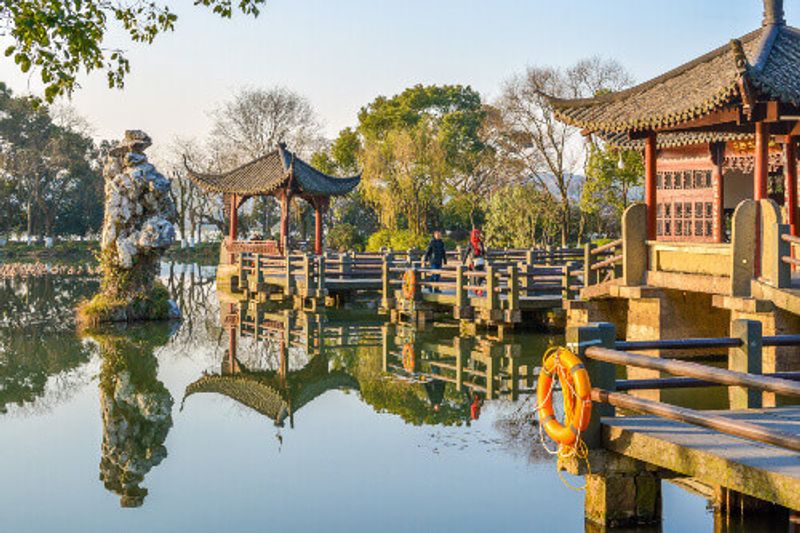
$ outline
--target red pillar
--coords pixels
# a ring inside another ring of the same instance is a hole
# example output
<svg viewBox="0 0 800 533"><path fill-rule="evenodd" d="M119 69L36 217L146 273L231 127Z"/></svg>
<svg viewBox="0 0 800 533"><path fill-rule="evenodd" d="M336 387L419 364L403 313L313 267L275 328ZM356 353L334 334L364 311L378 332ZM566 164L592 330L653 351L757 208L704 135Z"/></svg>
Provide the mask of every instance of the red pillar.
<svg viewBox="0 0 800 533"><path fill-rule="evenodd" d="M769 127L767 123L757 122L755 126L755 157L754 180L754 198L756 201L767 198L768 172Z"/></svg>
<svg viewBox="0 0 800 533"><path fill-rule="evenodd" d="M238 236L238 198L236 194L230 194L230 210L229 233L229 237L232 242L237 240Z"/></svg>
<svg viewBox="0 0 800 533"><path fill-rule="evenodd" d="M284 191L281 196L281 214L280 237L280 249L284 255L288 255L288 250L289 218L290 194L288 191Z"/></svg>
<svg viewBox="0 0 800 533"><path fill-rule="evenodd" d="M798 236L798 200L797 177L797 137L788 137L785 147L785 178L786 182L785 187L786 195L785 200L788 217L788 222L793 236Z"/></svg>
<svg viewBox="0 0 800 533"><path fill-rule="evenodd" d="M657 158L657 138L655 132L650 132L646 138L644 151L645 161L645 201L647 209L647 238L650 240L656 240L656 190L657 168L656 160Z"/></svg>
<svg viewBox="0 0 800 533"><path fill-rule="evenodd" d="M713 166L712 175L714 194L714 208L713 239L715 243L723 243L725 236L724 194L724 176L723 167L725 150L726 146L724 142L718 142L711 145L711 151Z"/></svg>
<svg viewBox="0 0 800 533"><path fill-rule="evenodd" d="M315 255L321 255L323 250L322 222L322 207L321 202L315 202Z"/></svg>

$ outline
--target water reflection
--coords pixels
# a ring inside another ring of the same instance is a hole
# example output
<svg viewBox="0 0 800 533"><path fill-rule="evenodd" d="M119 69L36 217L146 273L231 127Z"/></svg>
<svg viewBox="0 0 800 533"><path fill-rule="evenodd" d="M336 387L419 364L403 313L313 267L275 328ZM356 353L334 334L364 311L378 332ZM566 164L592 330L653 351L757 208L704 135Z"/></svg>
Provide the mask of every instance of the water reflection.
<svg viewBox="0 0 800 533"><path fill-rule="evenodd" d="M0 280L0 363L0 413L7 413L11 405L31 407L45 395L49 379L56 375L63 381L52 387L59 396L68 396L72 376L69 372L88 362L92 354L92 349L73 334L73 303L97 290L97 282L92 280L68 279L57 281L50 276L40 278L6 279Z"/></svg>
<svg viewBox="0 0 800 533"><path fill-rule="evenodd" d="M324 314L278 309L270 302L238 300L229 296L230 300L222 303L220 319L227 336L227 348L217 371L207 373L187 387L185 400L197 393L213 393L226 396L266 416L281 427L287 419L293 427L296 411L329 390L356 390L361 399L376 411L398 415L408 424L449 426L468 425L480 418L485 401L501 399L516 402L534 389L534 370L540 354L553 339L538 336L523 349L522 340L513 337L502 340L486 336L460 336L457 328L441 326L424 331L389 324L373 312L339 312ZM508 426L509 431L519 434L519 428ZM533 419L525 415L525 423Z"/></svg>
<svg viewBox="0 0 800 533"><path fill-rule="evenodd" d="M98 345L102 361L99 387L103 432L100 468L100 479L108 490L120 496L120 504L124 507L137 507L142 505L148 492L142 485L147 473L167 456L165 441L173 422L171 414L173 398L162 382L158 380L158 364L154 354L155 349L166 344L172 332L171 324L151 324L146 326L124 327L91 333L90 338Z"/></svg>

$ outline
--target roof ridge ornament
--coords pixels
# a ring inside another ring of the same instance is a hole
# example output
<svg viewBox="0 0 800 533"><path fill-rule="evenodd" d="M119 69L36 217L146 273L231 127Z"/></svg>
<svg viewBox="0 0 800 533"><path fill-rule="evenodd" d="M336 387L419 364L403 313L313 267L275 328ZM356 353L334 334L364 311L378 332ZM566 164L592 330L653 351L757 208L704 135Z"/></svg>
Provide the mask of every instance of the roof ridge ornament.
<svg viewBox="0 0 800 533"><path fill-rule="evenodd" d="M774 25L785 25L784 10L784 4L783 0L764 0L764 15L762 23L763 26Z"/></svg>
<svg viewBox="0 0 800 533"><path fill-rule="evenodd" d="M744 75L748 72L750 65L742 44L741 40L737 39L731 39L730 44L731 50L733 54L735 64L737 71L740 75Z"/></svg>

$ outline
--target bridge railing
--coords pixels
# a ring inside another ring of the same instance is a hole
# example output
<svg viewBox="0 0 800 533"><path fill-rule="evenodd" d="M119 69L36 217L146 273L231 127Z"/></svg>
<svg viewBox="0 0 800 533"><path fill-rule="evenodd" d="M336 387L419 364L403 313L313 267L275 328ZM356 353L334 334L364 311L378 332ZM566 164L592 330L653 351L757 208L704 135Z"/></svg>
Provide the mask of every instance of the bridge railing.
<svg viewBox="0 0 800 533"><path fill-rule="evenodd" d="M585 434L586 443L593 447L601 446L600 421L601 417L614 415L615 407L687 423L716 430L728 434L800 452L800 437L794 434L773 430L714 412L700 411L624 394L620 391L716 386L729 386L730 409L761 408L763 392L800 398L800 372L785 372L762 375L762 346L800 346L800 335L762 336L760 322L745 320L735 320L732 327L733 337L646 341L615 341L614 325L605 323L569 328L567 332L568 345L583 359L593 384L592 401L601 405L593 411L592 420ZM642 355L631 352L642 350L678 350L721 348L729 350L728 368L718 368L694 362ZM677 377L640 380L617 380L616 366L641 368L669 374Z"/></svg>
<svg viewBox="0 0 800 533"><path fill-rule="evenodd" d="M584 274L583 278L586 286L590 286L610 281L622 277L623 261L623 239L618 239L603 245L598 246L593 243L586 243L584 251Z"/></svg>

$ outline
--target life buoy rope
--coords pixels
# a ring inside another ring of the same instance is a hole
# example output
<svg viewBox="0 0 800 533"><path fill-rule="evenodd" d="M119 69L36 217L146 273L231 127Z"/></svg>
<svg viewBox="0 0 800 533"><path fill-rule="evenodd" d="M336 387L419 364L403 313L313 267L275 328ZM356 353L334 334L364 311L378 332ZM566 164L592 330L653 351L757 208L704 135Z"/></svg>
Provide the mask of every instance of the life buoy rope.
<svg viewBox="0 0 800 533"><path fill-rule="evenodd" d="M413 374L415 370L415 355L413 343L409 342L404 344L402 351L403 368L410 374Z"/></svg>

